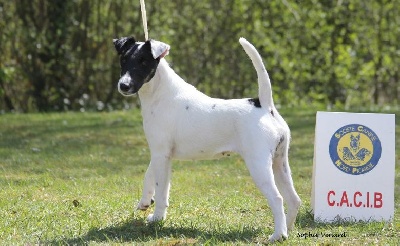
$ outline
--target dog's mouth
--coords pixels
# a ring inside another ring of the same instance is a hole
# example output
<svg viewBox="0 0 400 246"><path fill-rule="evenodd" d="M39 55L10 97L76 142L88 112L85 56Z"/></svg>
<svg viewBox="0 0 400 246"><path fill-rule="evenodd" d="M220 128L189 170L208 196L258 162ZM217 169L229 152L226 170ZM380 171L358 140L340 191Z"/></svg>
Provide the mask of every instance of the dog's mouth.
<svg viewBox="0 0 400 246"><path fill-rule="evenodd" d="M119 91L121 95L126 96L133 96L137 93L123 92Z"/></svg>

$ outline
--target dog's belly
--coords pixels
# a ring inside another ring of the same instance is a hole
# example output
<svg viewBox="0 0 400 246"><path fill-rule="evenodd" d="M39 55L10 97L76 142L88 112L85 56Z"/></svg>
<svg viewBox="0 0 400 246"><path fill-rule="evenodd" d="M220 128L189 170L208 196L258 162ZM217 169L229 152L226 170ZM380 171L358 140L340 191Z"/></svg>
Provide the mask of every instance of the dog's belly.
<svg viewBox="0 0 400 246"><path fill-rule="evenodd" d="M205 115L199 114L191 114L188 112L187 116L183 115L177 120L175 131L174 143L172 152L175 159L187 160L210 159L220 158L227 155L228 152L237 152L238 136L236 130L236 121L233 113L225 112Z"/></svg>
<svg viewBox="0 0 400 246"><path fill-rule="evenodd" d="M217 159L230 156L232 152L230 151L223 151L219 153L206 153L201 152L193 153L194 152L188 153L189 152L176 153L173 157L173 159L178 160L187 160L191 161L196 160L210 160Z"/></svg>
<svg viewBox="0 0 400 246"><path fill-rule="evenodd" d="M186 127L181 127L176 129L177 133L175 138L174 145L172 152L175 159L187 160L210 159L221 158L226 153L236 151L237 137L233 121L229 121L222 123L218 117L210 119L192 118L187 122Z"/></svg>
<svg viewBox="0 0 400 246"><path fill-rule="evenodd" d="M206 160L222 158L230 155L230 153L235 151L234 147L227 144L219 145L221 146L216 146L214 142L211 146L197 143L185 146L183 145L175 146L172 157L173 159L184 160Z"/></svg>

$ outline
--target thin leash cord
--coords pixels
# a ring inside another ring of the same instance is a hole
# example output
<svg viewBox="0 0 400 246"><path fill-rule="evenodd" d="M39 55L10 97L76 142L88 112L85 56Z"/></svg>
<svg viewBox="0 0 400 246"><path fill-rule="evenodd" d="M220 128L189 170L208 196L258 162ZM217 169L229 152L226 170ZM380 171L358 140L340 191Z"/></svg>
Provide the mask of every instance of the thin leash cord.
<svg viewBox="0 0 400 246"><path fill-rule="evenodd" d="M142 19L144 31L145 37L145 41L147 41L149 39L148 34L147 22L146 13L145 4L144 0L140 0L141 7Z"/></svg>

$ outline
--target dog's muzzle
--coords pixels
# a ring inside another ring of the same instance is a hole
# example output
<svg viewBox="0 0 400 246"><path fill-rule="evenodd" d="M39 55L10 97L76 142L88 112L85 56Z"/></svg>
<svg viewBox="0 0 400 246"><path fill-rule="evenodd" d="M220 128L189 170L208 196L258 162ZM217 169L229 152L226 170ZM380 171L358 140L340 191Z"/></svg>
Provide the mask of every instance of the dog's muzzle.
<svg viewBox="0 0 400 246"><path fill-rule="evenodd" d="M125 96L129 96L135 94L137 91L134 87L132 83L132 81L129 75L128 74L124 74L120 79L118 83L118 90L121 94Z"/></svg>

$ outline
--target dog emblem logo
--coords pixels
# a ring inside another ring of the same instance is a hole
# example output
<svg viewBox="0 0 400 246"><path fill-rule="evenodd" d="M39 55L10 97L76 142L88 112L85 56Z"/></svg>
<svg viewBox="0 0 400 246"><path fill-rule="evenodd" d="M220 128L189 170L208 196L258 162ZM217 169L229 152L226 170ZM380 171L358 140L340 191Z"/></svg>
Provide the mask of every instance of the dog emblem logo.
<svg viewBox="0 0 400 246"><path fill-rule="evenodd" d="M381 156L382 150L381 142L373 130L363 125L357 124L350 124L340 128L332 135L329 146L329 154L334 165L340 170L348 174L355 175L365 174L373 169L378 163Z"/></svg>

